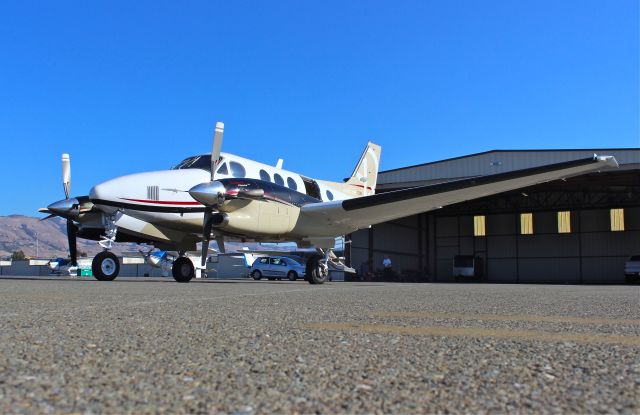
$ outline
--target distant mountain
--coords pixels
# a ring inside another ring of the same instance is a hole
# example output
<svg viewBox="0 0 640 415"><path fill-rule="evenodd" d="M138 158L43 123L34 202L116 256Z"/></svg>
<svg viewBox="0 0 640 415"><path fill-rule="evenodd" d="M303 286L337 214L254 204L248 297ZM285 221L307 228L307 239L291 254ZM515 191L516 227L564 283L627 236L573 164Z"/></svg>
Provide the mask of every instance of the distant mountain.
<svg viewBox="0 0 640 415"><path fill-rule="evenodd" d="M68 245L66 231L66 220L56 217L41 222L39 218L19 215L12 215L8 216L0 216L0 257L10 256L13 252L22 250L29 257L47 258L68 256ZM94 241L89 241L82 239L77 239L77 246L79 253L84 252L90 257L101 251L101 247ZM114 251L118 253L125 250L130 250L129 244L120 244Z"/></svg>

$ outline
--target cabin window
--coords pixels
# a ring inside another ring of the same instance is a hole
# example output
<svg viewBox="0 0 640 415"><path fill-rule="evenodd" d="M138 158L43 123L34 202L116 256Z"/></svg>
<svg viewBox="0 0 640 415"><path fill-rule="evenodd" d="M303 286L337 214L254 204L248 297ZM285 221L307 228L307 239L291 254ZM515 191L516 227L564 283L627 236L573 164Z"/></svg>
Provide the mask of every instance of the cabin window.
<svg viewBox="0 0 640 415"><path fill-rule="evenodd" d="M229 175L228 174L228 172L227 163L223 163L218 169L216 173L219 174Z"/></svg>
<svg viewBox="0 0 640 415"><path fill-rule="evenodd" d="M624 209L620 208L615 209L611 209L610 212L611 227L611 231L625 231L624 220Z"/></svg>
<svg viewBox="0 0 640 415"><path fill-rule="evenodd" d="M284 186L284 181L282 177L280 175L276 173L275 175L274 173L274 179L275 183L281 186Z"/></svg>
<svg viewBox="0 0 640 415"><path fill-rule="evenodd" d="M287 180L287 184L290 189L297 190L297 185L294 179L290 177L288 177Z"/></svg>
<svg viewBox="0 0 640 415"><path fill-rule="evenodd" d="M334 196L332 192L328 190L326 192L327 199L331 201L334 199Z"/></svg>
<svg viewBox="0 0 640 415"><path fill-rule="evenodd" d="M270 177L269 173L264 170L261 169L259 172L260 178L261 180L270 182L271 181L271 177Z"/></svg>
<svg viewBox="0 0 640 415"><path fill-rule="evenodd" d="M474 216L474 236L486 236L486 234L485 215L481 216Z"/></svg>
<svg viewBox="0 0 640 415"><path fill-rule="evenodd" d="M533 217L532 213L522 213L520 216L520 222L521 235L530 235L534 233L533 230Z"/></svg>
<svg viewBox="0 0 640 415"><path fill-rule="evenodd" d="M230 163L231 174L233 177L240 178L244 178L246 175L246 171L244 167L239 163L232 161Z"/></svg>
<svg viewBox="0 0 640 415"><path fill-rule="evenodd" d="M558 212L558 233L571 233L571 218L570 211L562 211Z"/></svg>

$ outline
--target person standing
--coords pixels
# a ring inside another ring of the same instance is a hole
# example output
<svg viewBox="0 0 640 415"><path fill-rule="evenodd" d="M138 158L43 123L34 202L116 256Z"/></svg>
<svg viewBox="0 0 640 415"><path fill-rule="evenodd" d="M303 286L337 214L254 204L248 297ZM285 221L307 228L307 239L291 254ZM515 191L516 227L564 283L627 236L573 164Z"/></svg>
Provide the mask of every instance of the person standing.
<svg viewBox="0 0 640 415"><path fill-rule="evenodd" d="M389 279L393 276L392 267L392 262L388 255L386 255L383 260L384 275L385 279Z"/></svg>

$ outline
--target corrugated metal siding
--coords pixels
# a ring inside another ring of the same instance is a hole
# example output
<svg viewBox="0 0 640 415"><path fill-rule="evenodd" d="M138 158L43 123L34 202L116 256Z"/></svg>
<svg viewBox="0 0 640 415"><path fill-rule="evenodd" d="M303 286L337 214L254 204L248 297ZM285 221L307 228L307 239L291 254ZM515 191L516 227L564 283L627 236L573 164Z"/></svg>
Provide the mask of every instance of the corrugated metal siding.
<svg viewBox="0 0 640 415"><path fill-rule="evenodd" d="M590 157L594 154L603 155L614 155L621 165L626 164L640 163L640 149L595 149L591 150L552 150L530 151L494 151L460 158L441 161L402 169L383 172L379 174L378 183L383 184L432 180L447 178L452 179L501 173L516 170Z"/></svg>

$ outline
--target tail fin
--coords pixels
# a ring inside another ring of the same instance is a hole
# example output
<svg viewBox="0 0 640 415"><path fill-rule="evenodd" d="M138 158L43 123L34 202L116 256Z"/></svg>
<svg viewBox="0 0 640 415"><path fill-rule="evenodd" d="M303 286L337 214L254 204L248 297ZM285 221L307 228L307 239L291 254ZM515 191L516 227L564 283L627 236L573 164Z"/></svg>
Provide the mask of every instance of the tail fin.
<svg viewBox="0 0 640 415"><path fill-rule="evenodd" d="M347 181L346 184L358 187L362 189L361 195L363 196L375 194L381 151L381 147L369 141L358 163L351 176Z"/></svg>

